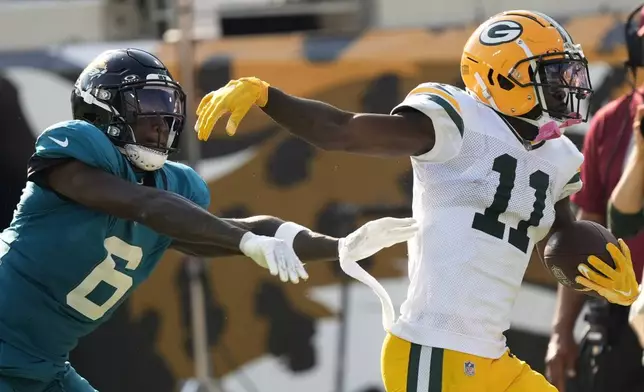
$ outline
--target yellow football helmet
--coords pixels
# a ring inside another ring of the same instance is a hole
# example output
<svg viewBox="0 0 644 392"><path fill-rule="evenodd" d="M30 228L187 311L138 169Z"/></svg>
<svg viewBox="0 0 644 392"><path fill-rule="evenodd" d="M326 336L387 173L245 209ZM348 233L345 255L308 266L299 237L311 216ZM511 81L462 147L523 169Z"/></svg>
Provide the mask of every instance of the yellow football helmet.
<svg viewBox="0 0 644 392"><path fill-rule="evenodd" d="M567 31L553 19L539 12L519 10L503 12L492 17L479 26L467 41L461 58L461 75L467 89L477 96L479 100L502 114L521 118L539 127L539 134L534 141L550 139L562 135L559 129L587 120L588 109L583 117L580 113L581 101L588 98L592 92L586 59L580 45L574 43Z"/></svg>

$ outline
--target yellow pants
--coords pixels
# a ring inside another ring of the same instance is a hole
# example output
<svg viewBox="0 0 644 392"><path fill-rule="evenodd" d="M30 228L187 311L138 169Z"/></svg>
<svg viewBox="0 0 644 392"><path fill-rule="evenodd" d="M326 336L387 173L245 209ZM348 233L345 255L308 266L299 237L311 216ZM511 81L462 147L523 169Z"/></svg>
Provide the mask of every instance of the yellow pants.
<svg viewBox="0 0 644 392"><path fill-rule="evenodd" d="M542 375L534 371L524 362L518 359L508 352L498 359L491 359L440 348L435 348L414 344L390 334L385 339L382 351L381 370L386 392L557 392L556 388L549 383Z"/></svg>

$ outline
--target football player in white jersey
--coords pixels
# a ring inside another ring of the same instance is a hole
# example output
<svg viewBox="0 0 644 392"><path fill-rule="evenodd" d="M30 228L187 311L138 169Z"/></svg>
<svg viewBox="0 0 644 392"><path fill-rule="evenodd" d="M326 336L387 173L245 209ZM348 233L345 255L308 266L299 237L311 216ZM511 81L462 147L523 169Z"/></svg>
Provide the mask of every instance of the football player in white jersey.
<svg viewBox="0 0 644 392"><path fill-rule="evenodd" d="M410 286L399 317L394 323L391 302L380 284L357 265L342 265L346 272L372 286L382 298L388 334L383 345L382 370L386 390L414 392L499 391L522 392L556 391L555 387L508 351L504 335L510 324L511 311L533 249L539 248L542 254L548 234L573 221L568 197L582 187L578 170L584 157L562 132L565 127L587 120L580 112L581 102L592 94L586 59L583 52L561 25L542 13L527 11L506 11L486 20L469 38L462 54L461 71L466 90L438 83L419 84L389 115L347 112L321 102L291 96L254 77L235 80L203 97L196 114L200 117L195 127L200 139L206 140L218 118L231 112L226 128L231 135L252 105L260 106L267 115L292 133L323 149L389 157L410 156L414 174L413 214L420 226L417 236L408 242ZM637 298L637 285L632 267L615 270L612 280L591 275L577 281L607 297L611 302L628 305ZM630 258L624 244L621 250L613 249L614 258Z"/></svg>

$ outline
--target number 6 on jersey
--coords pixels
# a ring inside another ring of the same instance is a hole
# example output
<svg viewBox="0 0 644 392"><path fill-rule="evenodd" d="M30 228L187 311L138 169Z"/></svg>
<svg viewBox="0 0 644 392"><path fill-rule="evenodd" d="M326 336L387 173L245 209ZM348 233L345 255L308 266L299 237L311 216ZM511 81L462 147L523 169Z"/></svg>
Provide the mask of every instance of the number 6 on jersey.
<svg viewBox="0 0 644 392"><path fill-rule="evenodd" d="M133 281L131 277L123 273L116 270L116 264L111 255L119 257L127 262L125 268L129 270L135 270L139 265L143 256L141 247L132 246L128 244L116 237L109 237L104 242L104 246L108 253L105 259L93 269L91 273L73 290L67 294L66 300L68 305L88 318L94 321L99 319L121 299L127 292L132 287ZM111 285L115 290L108 300L101 305L98 305L86 297L94 291L101 282Z"/></svg>

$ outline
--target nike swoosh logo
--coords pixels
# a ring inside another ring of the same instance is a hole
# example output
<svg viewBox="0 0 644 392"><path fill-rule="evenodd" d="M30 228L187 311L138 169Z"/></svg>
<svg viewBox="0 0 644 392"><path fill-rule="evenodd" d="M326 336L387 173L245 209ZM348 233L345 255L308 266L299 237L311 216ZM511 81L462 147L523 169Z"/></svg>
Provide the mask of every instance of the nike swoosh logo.
<svg viewBox="0 0 644 392"><path fill-rule="evenodd" d="M632 291L632 290L627 291L629 292L625 292L620 290L614 289L614 291L626 297L629 297L631 295Z"/></svg>
<svg viewBox="0 0 644 392"><path fill-rule="evenodd" d="M66 136L64 140L62 140L62 141L50 136L49 135L49 139L50 139L54 142L60 146L64 148L68 146L69 142Z"/></svg>
<svg viewBox="0 0 644 392"><path fill-rule="evenodd" d="M578 270L585 278L590 279L588 272L590 271L589 267L583 264L579 264L578 266Z"/></svg>

